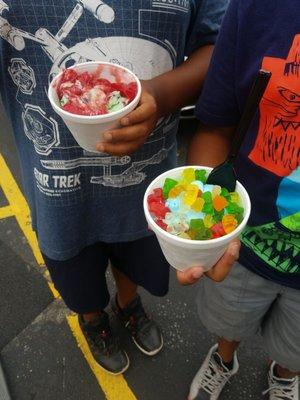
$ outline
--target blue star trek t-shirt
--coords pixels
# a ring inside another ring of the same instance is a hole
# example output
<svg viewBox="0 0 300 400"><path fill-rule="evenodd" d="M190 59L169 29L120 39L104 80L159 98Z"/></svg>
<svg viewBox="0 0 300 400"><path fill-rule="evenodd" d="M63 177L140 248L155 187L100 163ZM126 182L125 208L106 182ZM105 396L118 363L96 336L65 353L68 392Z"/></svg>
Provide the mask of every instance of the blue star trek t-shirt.
<svg viewBox="0 0 300 400"><path fill-rule="evenodd" d="M206 124L218 126L236 126L238 122L255 76L260 68L271 71L272 77L262 100L257 117L247 135L235 165L238 178L248 191L253 207L248 226L242 236L242 249L240 261L248 268L266 278L290 287L300 288L300 104L300 0L291 0L287 3L283 0L275 0L271 2L251 0L232 0L224 20L204 89L196 110L198 118Z"/></svg>
<svg viewBox="0 0 300 400"><path fill-rule="evenodd" d="M171 115L161 120L145 145L132 156L114 157L97 153L89 153L80 148L62 121L52 110L46 94L49 81L62 69L88 60L99 60L117 63L129 68L142 79L149 79L172 69L184 61L184 57L203 45L214 43L227 0L103 0L0 0L0 33L1 75L0 82L1 94L7 111L11 119L22 166L25 192L30 206L34 228L37 232L41 251L54 260L63 260L74 256L84 247L97 241L114 242L135 240L149 234L142 207L142 199L146 188L153 178L176 164L176 134L178 123L178 115Z"/></svg>

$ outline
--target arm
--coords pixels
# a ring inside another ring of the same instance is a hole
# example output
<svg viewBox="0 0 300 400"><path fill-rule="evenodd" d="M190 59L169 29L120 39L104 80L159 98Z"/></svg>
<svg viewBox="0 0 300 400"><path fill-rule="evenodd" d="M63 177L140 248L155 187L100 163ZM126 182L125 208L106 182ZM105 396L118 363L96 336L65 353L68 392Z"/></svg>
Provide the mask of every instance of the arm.
<svg viewBox="0 0 300 400"><path fill-rule="evenodd" d="M190 104L196 99L202 86L210 61L213 49L213 45L208 45L202 47L194 52L185 62L174 70L170 71L150 80L142 82L143 90L139 107L119 122L123 128L107 132L105 135L106 142L98 145L98 150L115 155L122 155L134 152L138 148L145 142L148 136L154 129L159 118L179 110L182 106Z"/></svg>
<svg viewBox="0 0 300 400"><path fill-rule="evenodd" d="M215 127L201 124L199 130L194 136L189 146L187 162L191 165L202 165L214 167L222 163L226 158L229 152L233 135L235 131L235 127Z"/></svg>
<svg viewBox="0 0 300 400"><path fill-rule="evenodd" d="M197 50L183 63L175 69L146 82L146 84L149 84L149 88L156 100L158 111L158 117L161 117L177 111L184 106L192 103L196 101L199 95L199 92L203 85L204 79L206 75L213 51L213 45L207 45Z"/></svg>

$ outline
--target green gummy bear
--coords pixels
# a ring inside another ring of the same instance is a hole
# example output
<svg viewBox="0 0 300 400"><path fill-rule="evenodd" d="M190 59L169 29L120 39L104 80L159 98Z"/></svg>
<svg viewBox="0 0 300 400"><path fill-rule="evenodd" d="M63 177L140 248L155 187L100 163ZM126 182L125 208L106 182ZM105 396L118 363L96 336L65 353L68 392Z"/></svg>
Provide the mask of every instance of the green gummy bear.
<svg viewBox="0 0 300 400"><path fill-rule="evenodd" d="M166 179L163 186L163 195L165 199L167 199L169 195L170 190L178 184L178 181L175 180L171 178L166 178Z"/></svg>
<svg viewBox="0 0 300 400"><path fill-rule="evenodd" d="M212 203L212 196L211 192L207 191L208 192L204 192L201 197L204 199L205 203Z"/></svg>
<svg viewBox="0 0 300 400"><path fill-rule="evenodd" d="M227 207L226 206L226 211L230 214L240 213L240 208L236 203L232 203L230 201Z"/></svg>
<svg viewBox="0 0 300 400"><path fill-rule="evenodd" d="M206 177L206 170L195 170L195 179L200 181L204 183L206 183L207 178Z"/></svg>
<svg viewBox="0 0 300 400"><path fill-rule="evenodd" d="M219 211L220 212L214 211L214 220L217 222L215 223L220 222L221 222L223 217L225 214L224 208L223 210Z"/></svg>
<svg viewBox="0 0 300 400"><path fill-rule="evenodd" d="M206 214L214 214L214 208L212 204L213 203L205 203L203 207L202 212Z"/></svg>
<svg viewBox="0 0 300 400"><path fill-rule="evenodd" d="M224 187L221 189L221 196L225 197L227 200L230 196L229 191Z"/></svg>
<svg viewBox="0 0 300 400"><path fill-rule="evenodd" d="M193 230L198 231L205 229L205 227L203 219L191 219L190 223L189 228Z"/></svg>
<svg viewBox="0 0 300 400"><path fill-rule="evenodd" d="M237 213L239 214L235 214L235 217L239 225L243 220L244 218L244 213Z"/></svg>
<svg viewBox="0 0 300 400"><path fill-rule="evenodd" d="M197 232L196 237L195 239L198 240L207 240L212 238L212 231L211 233L210 229L206 228L205 229Z"/></svg>

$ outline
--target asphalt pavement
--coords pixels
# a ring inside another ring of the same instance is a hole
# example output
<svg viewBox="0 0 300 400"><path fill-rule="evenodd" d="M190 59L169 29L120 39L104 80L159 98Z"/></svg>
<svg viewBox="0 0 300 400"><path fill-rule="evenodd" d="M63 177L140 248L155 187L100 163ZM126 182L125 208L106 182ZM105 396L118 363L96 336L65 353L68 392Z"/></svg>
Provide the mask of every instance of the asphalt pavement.
<svg viewBox="0 0 300 400"><path fill-rule="evenodd" d="M66 308L61 299L55 299L47 283L45 269L39 266L30 246L14 216L1 217L1 209L9 205L0 185L0 361L12 400L137 400L185 400L190 383L210 347L215 343L215 338L206 331L198 319L195 304L197 285L183 288L178 285L172 270L169 295L162 299L157 299L141 291L145 307L149 313L158 321L164 332L164 349L159 355L150 358L140 353L135 347L124 330L111 315L113 328L120 332L120 341L130 356L131 366L122 379L115 380L98 371L95 367L84 346L79 340L81 336L70 321L70 312ZM240 371L224 391L220 400L258 400L263 398L261 393L267 386L267 377L266 356L263 351L260 338L257 336L241 346L239 353ZM3 113L0 114L0 152L14 178L21 188L20 171L11 132ZM195 121L184 120L181 124L181 128L178 136L180 164L184 162L188 142L195 128ZM0 399L4 398L4 383L0 372ZM109 274L108 278L112 293L115 289ZM0 167L0 177L3 172Z"/></svg>

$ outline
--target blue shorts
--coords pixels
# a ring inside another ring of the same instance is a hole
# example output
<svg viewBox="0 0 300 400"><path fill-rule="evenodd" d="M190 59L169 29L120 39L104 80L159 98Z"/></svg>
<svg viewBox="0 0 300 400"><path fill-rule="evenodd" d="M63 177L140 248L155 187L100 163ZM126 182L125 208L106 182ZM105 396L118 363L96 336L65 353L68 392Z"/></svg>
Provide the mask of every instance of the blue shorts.
<svg viewBox="0 0 300 400"><path fill-rule="evenodd" d="M68 307L73 311L80 314L91 312L104 308L108 305L110 298L106 280L106 272L109 262L115 267L125 274L131 281L144 288L152 294L156 296L163 296L167 294L169 282L169 265L165 259L155 236L150 236L132 242L108 244L101 242L96 243L83 249L79 254L72 258L64 261L57 261L50 259L43 254L44 259L51 276L53 283Z"/></svg>

